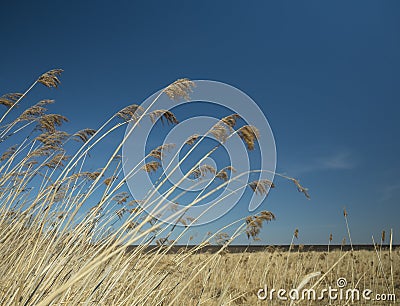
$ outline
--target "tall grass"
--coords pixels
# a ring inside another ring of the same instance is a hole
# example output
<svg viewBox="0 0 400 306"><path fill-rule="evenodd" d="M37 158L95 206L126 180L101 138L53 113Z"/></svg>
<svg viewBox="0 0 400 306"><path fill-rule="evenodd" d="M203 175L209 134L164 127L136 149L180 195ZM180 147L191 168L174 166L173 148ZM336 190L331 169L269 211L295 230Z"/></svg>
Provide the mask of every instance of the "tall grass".
<svg viewBox="0 0 400 306"><path fill-rule="evenodd" d="M12 121L4 125L3 120L20 110L19 106L34 86L59 87L62 69L54 69L41 75L24 93L6 94L0 98L0 104L7 108L1 119L0 141L4 145L9 144L18 135L19 143L4 150L0 158L0 305L76 305L80 304L101 305L197 305L246 304L256 285L266 282L285 285L279 275L278 263L260 260L253 264L246 254L237 259L226 254L227 246L240 235L247 234L248 239L256 239L265 223L275 219L274 213L266 211L235 221L206 236L197 247L175 255L167 254L171 247L182 239L197 219L186 215L187 209L214 194L233 180L239 181L246 173L231 176L233 168L216 169L201 162L221 147L222 143L231 137L240 137L251 151L258 137L257 127L245 125L237 127L238 113L221 119L209 132L222 142L199 159L176 185L165 188L169 176L163 172L156 182L156 188L143 199L131 199L126 190L126 180L142 171L159 173L162 159L175 144L165 145L152 149L130 173L122 175L121 149L130 135L126 134L107 159L94 170L87 165L87 160L96 154L99 144L117 130L131 124L133 130L139 128L141 120L162 121L174 125L179 121L172 112L164 110L149 111L138 105L130 105L113 115L97 130L89 128L71 133L59 129L69 120L62 115L48 113L48 107L55 101L43 100L19 113ZM201 193L183 209L174 209L163 200L175 194L183 180L189 177L201 177L211 172L219 185L210 191ZM165 94L173 100L188 97L196 84L187 79L179 79L162 90L151 105L155 104L160 96ZM275 185L266 179L243 183L242 188L248 188L256 193L265 193ZM206 137L194 135L181 145L192 146L176 167L169 166L174 172ZM217 240L221 247L217 254L195 255L196 251ZM167 216L174 224L170 227L153 216L163 216L168 209L173 212ZM308 192L296 179L278 174L294 183L298 190L309 197ZM285 271L289 273L297 253L287 257ZM237 287L241 276L246 280L241 289L231 289ZM160 247L149 250L147 246L155 244ZM391 251L391 263L398 256ZM220 270L222 266L230 270L228 274ZM164 197L155 197L156 192L161 192ZM275 276L265 276L275 269ZM138 246L127 252L132 243ZM177 238L170 240L172 231ZM151 208L150 215L144 211ZM235 260L231 268L230 259ZM248 277L259 277L256 281ZM228 230L234 234L224 234ZM247 258L245 268L242 263Z"/></svg>

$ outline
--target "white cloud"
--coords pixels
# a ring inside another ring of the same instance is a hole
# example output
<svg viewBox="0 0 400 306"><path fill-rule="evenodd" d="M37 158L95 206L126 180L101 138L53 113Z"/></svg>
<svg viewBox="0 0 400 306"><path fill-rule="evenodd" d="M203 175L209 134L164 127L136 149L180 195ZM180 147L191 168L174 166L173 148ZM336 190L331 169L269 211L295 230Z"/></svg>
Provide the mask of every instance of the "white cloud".
<svg viewBox="0 0 400 306"><path fill-rule="evenodd" d="M294 173L298 175L301 174L318 171L339 170L347 170L352 169L356 167L356 163L352 157L351 153L347 151L339 151L341 152L336 152L326 156L320 156L296 165L294 167L290 167L292 173Z"/></svg>
<svg viewBox="0 0 400 306"><path fill-rule="evenodd" d="M380 201L386 201L394 198L394 197L399 195L400 191L400 182L398 182L393 184L385 186L384 187L382 192L382 196L380 199Z"/></svg>
<svg viewBox="0 0 400 306"><path fill-rule="evenodd" d="M355 163L353 162L351 158L351 154L348 152L340 152L333 155L323 158L319 159L318 163L317 161L317 166L319 166L320 170L330 170L351 169L355 167Z"/></svg>

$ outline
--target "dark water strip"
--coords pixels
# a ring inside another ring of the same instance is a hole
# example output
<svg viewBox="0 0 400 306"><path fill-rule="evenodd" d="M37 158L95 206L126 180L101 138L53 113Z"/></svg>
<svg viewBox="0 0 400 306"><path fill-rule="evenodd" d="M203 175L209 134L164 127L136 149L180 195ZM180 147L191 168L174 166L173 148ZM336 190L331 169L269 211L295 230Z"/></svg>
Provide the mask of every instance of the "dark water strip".
<svg viewBox="0 0 400 306"><path fill-rule="evenodd" d="M226 248L228 253L241 253L245 252L249 253L262 252L284 252L289 250L289 245L252 245L248 246L244 245L231 245ZM319 252L328 252L328 245L293 245L291 249L292 252L308 252L312 251ZM177 245L173 245L168 252L169 253L174 254L186 251L194 250L198 246L192 245L187 246ZM202 248L196 251L196 253L210 253L212 254L218 252L222 246L210 245ZM351 250L351 245L329 245L329 251L339 251L337 250L347 251ZM356 251L360 250L375 251L374 245L363 244L361 245L353 245L353 249ZM149 252L157 250L159 247L154 245L146 247L144 252ZM384 244L386 245L382 245L382 251L386 251L389 250L389 245ZM138 246L128 246L128 252L134 250ZM392 245L393 250L400 248L400 245ZM380 250L380 245L378 245L376 249Z"/></svg>

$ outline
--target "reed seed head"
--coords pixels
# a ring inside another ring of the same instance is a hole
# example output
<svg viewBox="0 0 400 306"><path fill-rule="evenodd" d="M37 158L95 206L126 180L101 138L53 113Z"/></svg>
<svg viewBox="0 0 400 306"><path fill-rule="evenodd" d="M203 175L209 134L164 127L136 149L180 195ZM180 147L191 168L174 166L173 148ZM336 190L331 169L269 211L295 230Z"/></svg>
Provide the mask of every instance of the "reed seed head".
<svg viewBox="0 0 400 306"><path fill-rule="evenodd" d="M11 108L22 96L22 94L20 93L8 93L10 94L6 94L0 97L0 105L3 105L7 107L7 108Z"/></svg>
<svg viewBox="0 0 400 306"><path fill-rule="evenodd" d="M210 132L216 139L222 143L223 143L227 140L230 131L228 130L226 125L224 124L218 123L214 125L210 131Z"/></svg>
<svg viewBox="0 0 400 306"><path fill-rule="evenodd" d="M58 75L59 77L63 71L62 69L53 69L49 71L40 76L38 80L37 81L47 87L52 87L57 88L60 83L60 80L58 79Z"/></svg>
<svg viewBox="0 0 400 306"><path fill-rule="evenodd" d="M198 138L199 137L201 136L197 134L195 134L191 136L185 141L185 144L191 145L195 144L194 143Z"/></svg>
<svg viewBox="0 0 400 306"><path fill-rule="evenodd" d="M116 202L118 203L116 204L122 205L122 204L127 202L127 199L131 196L126 192L122 192L116 195L111 199Z"/></svg>
<svg viewBox="0 0 400 306"><path fill-rule="evenodd" d="M186 78L182 78L177 80L168 86L163 90L166 95L172 100L177 101L180 99L190 100L190 93L193 92L193 88L195 87L195 83Z"/></svg>
<svg viewBox="0 0 400 306"><path fill-rule="evenodd" d="M38 127L40 130L47 131L53 134L56 130L56 126L61 126L64 122L68 122L68 119L64 116L56 114L46 114L48 115L44 115L39 119L39 123Z"/></svg>
<svg viewBox="0 0 400 306"><path fill-rule="evenodd" d="M159 119L161 120L162 124L164 124L164 119L168 125L169 123L174 124L178 124L179 122L175 116L171 111L165 110L155 110L150 113L149 114L151 122L154 123Z"/></svg>
<svg viewBox="0 0 400 306"><path fill-rule="evenodd" d="M148 156L151 157L153 157L160 160L165 156L165 151L169 151L174 148L175 148L176 145L171 143L172 144L166 144L159 146L151 151Z"/></svg>
<svg viewBox="0 0 400 306"><path fill-rule="evenodd" d="M242 127L237 132L239 136L246 144L248 149L250 150L254 150L255 142L259 137L260 135L258 130L256 127L248 125L246 125Z"/></svg>
<svg viewBox="0 0 400 306"><path fill-rule="evenodd" d="M221 121L227 125L231 128L233 129L236 124L237 120L241 118L240 115L236 114L231 114L233 115L230 115L221 119Z"/></svg>
<svg viewBox="0 0 400 306"><path fill-rule="evenodd" d="M63 154L64 153L60 153L58 154L57 154L49 161L44 164L44 166L48 167L52 169L58 168L64 166L63 161L65 161L69 159L70 157Z"/></svg>
<svg viewBox="0 0 400 306"><path fill-rule="evenodd" d="M18 146L16 145L14 145L9 148L1 155L0 160L1 161L8 160L16 151Z"/></svg>
<svg viewBox="0 0 400 306"><path fill-rule="evenodd" d="M139 117L143 114L144 110L143 107L140 106L135 104L132 104L119 111L116 115L116 116L121 118L122 119L127 122L131 120L136 121L137 121Z"/></svg>
<svg viewBox="0 0 400 306"><path fill-rule="evenodd" d="M291 180L296 186L299 192L303 193L306 197L308 199L310 199L310 196L308 192L308 188L306 188L301 185L300 184L299 180L292 178L291 179Z"/></svg>
<svg viewBox="0 0 400 306"><path fill-rule="evenodd" d="M157 171L160 166L161 168L161 164L157 161L151 161L153 162L149 162L145 164L145 165L141 168L145 171L149 173Z"/></svg>
<svg viewBox="0 0 400 306"><path fill-rule="evenodd" d="M35 139L40 142L47 146L58 146L62 145L63 141L69 137L69 134L65 132L61 131L56 131L54 132L46 132L36 137Z"/></svg>
<svg viewBox="0 0 400 306"><path fill-rule="evenodd" d="M216 175L216 177L224 181L227 181L229 179L228 172L228 171L232 172L236 172L236 169L232 166L227 166L219 171Z"/></svg>
<svg viewBox="0 0 400 306"><path fill-rule="evenodd" d="M195 179L206 176L208 172L214 175L216 174L216 170L213 166L205 164L198 167L198 168L191 171L191 175L193 175Z"/></svg>
<svg viewBox="0 0 400 306"><path fill-rule="evenodd" d="M87 128L88 129L84 129L80 131L79 131L73 135L75 140L77 141L81 141L84 143L86 143L89 139L92 136L97 132L96 130Z"/></svg>
<svg viewBox="0 0 400 306"><path fill-rule="evenodd" d="M266 179L262 180L256 180L250 183L249 184L250 188L257 194L267 194L269 189L275 187L274 183Z"/></svg>
<svg viewBox="0 0 400 306"><path fill-rule="evenodd" d="M112 176L107 178L106 178L103 183L107 186L110 186L117 178L116 176Z"/></svg>
<svg viewBox="0 0 400 306"><path fill-rule="evenodd" d="M263 211L258 214L253 216L249 216L245 218L246 224L246 229L245 231L248 239L252 238L253 240L257 240L257 237L261 231L264 222L269 222L276 219L275 215L272 212L268 211Z"/></svg>

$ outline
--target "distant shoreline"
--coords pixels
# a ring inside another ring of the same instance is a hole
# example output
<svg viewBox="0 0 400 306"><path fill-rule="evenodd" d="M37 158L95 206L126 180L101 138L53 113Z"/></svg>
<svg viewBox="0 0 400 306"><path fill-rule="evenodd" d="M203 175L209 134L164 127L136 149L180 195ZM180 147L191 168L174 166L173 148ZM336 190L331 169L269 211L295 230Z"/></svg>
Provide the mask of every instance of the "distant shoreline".
<svg viewBox="0 0 400 306"><path fill-rule="evenodd" d="M285 252L289 250L289 245L253 245L249 246L243 245L230 245L225 249L230 253L241 253L245 252L249 253L262 252L269 252L271 253L276 251ZM327 252L328 248L328 245L293 245L291 249L292 252L308 252L312 251L319 252ZM175 245L170 247L167 253L175 254L184 251L190 251L199 246L195 245ZM214 245L208 245L194 252L197 253L217 253L221 246ZM374 245L366 244L361 244L352 246L355 251L365 250L370 251L375 251ZM336 251L340 250L345 251L351 251L351 245L340 246L342 245L329 245L329 251ZM159 247L155 245L151 245L145 248L144 252L157 250ZM139 246L129 246L127 250L129 253ZM389 250L389 245L382 245L382 250ZM392 245L393 250L400 248L400 245ZM380 245L377 245L378 252L380 249Z"/></svg>

